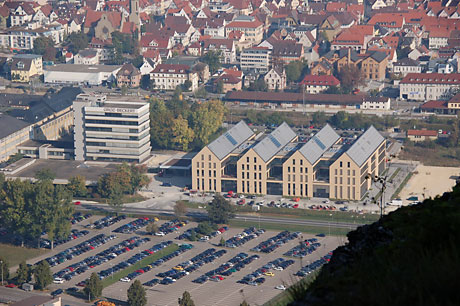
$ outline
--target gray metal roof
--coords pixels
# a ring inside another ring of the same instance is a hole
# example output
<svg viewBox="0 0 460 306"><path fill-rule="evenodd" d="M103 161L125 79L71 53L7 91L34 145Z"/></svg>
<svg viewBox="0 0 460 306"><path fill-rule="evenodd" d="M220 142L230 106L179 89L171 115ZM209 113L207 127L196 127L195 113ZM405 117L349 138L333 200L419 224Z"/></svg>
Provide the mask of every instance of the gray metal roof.
<svg viewBox="0 0 460 306"><path fill-rule="evenodd" d="M266 162L269 160L287 144L293 140L296 136L296 134L285 122L282 124L271 133L268 135L261 141L254 146L254 151Z"/></svg>
<svg viewBox="0 0 460 306"><path fill-rule="evenodd" d="M329 124L327 124L315 135L305 144L298 150L312 165L334 144L338 141L340 137Z"/></svg>
<svg viewBox="0 0 460 306"><path fill-rule="evenodd" d="M360 136L346 152L349 156L360 168L363 164L380 145L385 139L375 128L376 127L371 126Z"/></svg>
<svg viewBox="0 0 460 306"><path fill-rule="evenodd" d="M248 139L254 134L252 130L248 127L244 121L240 121L239 123L234 126L229 130L220 136L215 140L208 145L208 148L221 160L229 154L235 149Z"/></svg>

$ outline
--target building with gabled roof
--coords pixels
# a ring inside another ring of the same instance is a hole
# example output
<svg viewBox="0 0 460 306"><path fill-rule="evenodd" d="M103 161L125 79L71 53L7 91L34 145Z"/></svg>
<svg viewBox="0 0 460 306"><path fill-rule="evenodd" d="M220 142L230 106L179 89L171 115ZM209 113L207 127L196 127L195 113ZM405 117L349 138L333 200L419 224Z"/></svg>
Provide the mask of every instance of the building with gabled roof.
<svg viewBox="0 0 460 306"><path fill-rule="evenodd" d="M433 73L409 73L399 82L400 90L400 98L406 100L424 101L431 100L446 100L451 98L456 89L460 88L460 74L456 73L447 74Z"/></svg>
<svg viewBox="0 0 460 306"><path fill-rule="evenodd" d="M255 133L242 121L196 154L192 161L192 188L199 191L234 192L244 194L264 194L300 197L320 197L351 200L362 200L371 185L371 181L365 178L369 176L380 175L386 167L386 149L385 140L376 129L372 126L357 139L340 137L328 123L317 133L308 139L301 139L285 122L267 135Z"/></svg>
<svg viewBox="0 0 460 306"><path fill-rule="evenodd" d="M304 89L306 93L311 94L317 94L322 92L328 89L333 86L338 87L336 86L340 86L340 81L332 75L306 75L300 83L300 85L304 86Z"/></svg>

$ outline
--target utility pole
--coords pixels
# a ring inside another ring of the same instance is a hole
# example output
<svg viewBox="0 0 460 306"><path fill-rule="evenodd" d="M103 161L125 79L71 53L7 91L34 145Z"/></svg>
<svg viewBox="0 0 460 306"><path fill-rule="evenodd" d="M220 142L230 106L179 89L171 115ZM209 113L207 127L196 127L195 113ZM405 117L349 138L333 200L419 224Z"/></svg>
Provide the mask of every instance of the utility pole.
<svg viewBox="0 0 460 306"><path fill-rule="evenodd" d="M3 285L3 261L0 260L1 272L1 285Z"/></svg>

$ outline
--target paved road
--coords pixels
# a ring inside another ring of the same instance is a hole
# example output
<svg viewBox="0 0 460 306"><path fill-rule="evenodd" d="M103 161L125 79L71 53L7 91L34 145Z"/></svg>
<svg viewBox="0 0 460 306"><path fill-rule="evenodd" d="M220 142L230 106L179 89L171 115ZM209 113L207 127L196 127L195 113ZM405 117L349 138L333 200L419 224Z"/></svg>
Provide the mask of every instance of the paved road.
<svg viewBox="0 0 460 306"><path fill-rule="evenodd" d="M288 218L259 216L242 214L236 214L235 219L258 222L258 221L272 223L294 224L298 225L327 227L330 226L338 228L356 228L357 226L364 225L361 223L351 223L323 221L303 219ZM120 212L142 214L142 213L166 215L173 215L173 211L164 209L137 208L131 207L125 207L120 210ZM80 209L90 210L111 211L115 211L115 209L107 205L101 204L81 204ZM186 216L202 218L206 216L206 212L198 209L190 209Z"/></svg>

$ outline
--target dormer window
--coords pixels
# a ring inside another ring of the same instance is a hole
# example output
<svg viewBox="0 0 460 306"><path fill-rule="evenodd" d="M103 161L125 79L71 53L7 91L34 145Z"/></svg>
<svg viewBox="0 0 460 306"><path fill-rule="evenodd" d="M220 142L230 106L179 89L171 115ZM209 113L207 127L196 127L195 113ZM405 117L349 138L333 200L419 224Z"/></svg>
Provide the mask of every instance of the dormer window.
<svg viewBox="0 0 460 306"><path fill-rule="evenodd" d="M24 69L24 63L20 61L17 63L17 68L22 69Z"/></svg>

